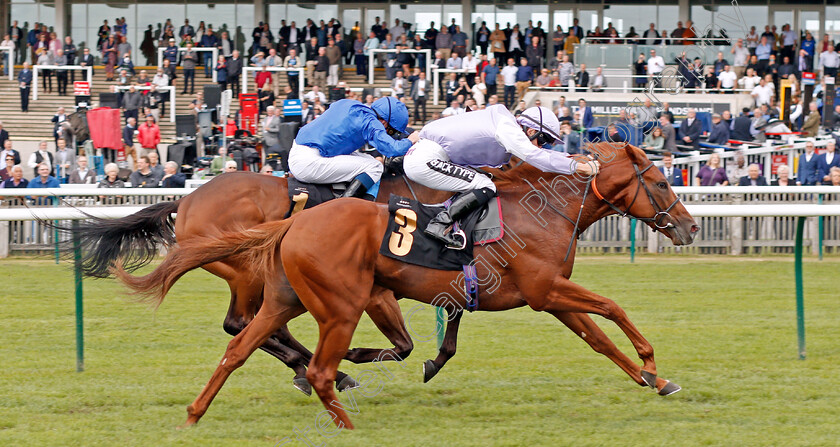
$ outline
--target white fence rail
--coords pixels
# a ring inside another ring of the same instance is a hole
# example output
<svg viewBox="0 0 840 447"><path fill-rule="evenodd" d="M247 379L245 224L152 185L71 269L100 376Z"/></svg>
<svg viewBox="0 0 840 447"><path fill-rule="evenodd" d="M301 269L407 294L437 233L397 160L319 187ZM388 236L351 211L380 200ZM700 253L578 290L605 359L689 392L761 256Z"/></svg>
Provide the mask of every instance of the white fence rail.
<svg viewBox="0 0 840 447"><path fill-rule="evenodd" d="M828 252L840 253L840 188L828 186L786 187L679 187L674 189L702 228L694 245L674 248L661 234L650 232L645 225L636 225L636 245L651 252L704 254L783 253L793 252L797 216L808 216L805 231L805 243L815 255L821 248ZM51 249L56 240L56 232L32 220L34 216L47 220L62 220L82 218L84 212L98 217L115 218L131 214L146 206L163 201L175 200L191 193L195 189L100 189L72 186L58 189L0 190L0 257L9 252L22 253L29 251ZM579 251L591 253L624 252L630 248L630 220L611 216L598 222L583 233L578 244ZM24 206L23 196L28 196L35 205ZM56 204L58 197L69 207Z"/></svg>
<svg viewBox="0 0 840 447"><path fill-rule="evenodd" d="M744 146L740 151L744 154L746 166L752 163L759 163L763 169L763 174L768 181L771 179L772 161L773 155L786 155L791 178L796 177L795 162L796 157L804 152L807 138L793 138L790 143L781 143L777 140L769 140L756 147ZM702 154L698 151L691 151L684 155L674 157L674 167L688 169L689 175L683 180L691 183L701 167L709 158L711 154ZM719 154L722 163L733 162L739 151L716 149L715 152ZM811 140L817 148L824 148L829 140L834 138L830 136L821 136ZM657 160L656 165L661 166L662 162Z"/></svg>

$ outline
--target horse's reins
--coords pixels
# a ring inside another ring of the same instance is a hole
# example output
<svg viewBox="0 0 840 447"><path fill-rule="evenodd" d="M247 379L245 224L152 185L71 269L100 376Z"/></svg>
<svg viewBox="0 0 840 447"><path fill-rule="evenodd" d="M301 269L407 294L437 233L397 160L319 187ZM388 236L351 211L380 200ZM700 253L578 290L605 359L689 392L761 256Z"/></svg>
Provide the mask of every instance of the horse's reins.
<svg viewBox="0 0 840 447"><path fill-rule="evenodd" d="M599 199L603 201L614 211L621 217L628 217L630 208L631 209L638 197L640 188L644 188L650 202L656 212L653 217L633 217L638 220L653 225L656 229L662 229L675 227L673 223L669 222L663 225L659 223L661 218L668 217L673 219L669 213L680 200L678 196L667 208L662 209L658 204L643 178L643 174L653 167L653 163L640 170L637 164L634 161L633 165L638 183L634 197L627 209L623 211L613 203L607 199L598 191L596 181L597 176L591 178L590 182L593 192Z"/></svg>

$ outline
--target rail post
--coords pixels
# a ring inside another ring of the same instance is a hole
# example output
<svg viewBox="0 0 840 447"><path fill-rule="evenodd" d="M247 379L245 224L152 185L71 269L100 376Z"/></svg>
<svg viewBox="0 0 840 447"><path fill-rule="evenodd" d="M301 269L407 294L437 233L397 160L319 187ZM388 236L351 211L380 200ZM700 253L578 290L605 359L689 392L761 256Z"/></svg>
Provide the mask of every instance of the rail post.
<svg viewBox="0 0 840 447"><path fill-rule="evenodd" d="M76 329L76 346L77 350L76 357L76 369L78 373L84 371L84 348L83 325L83 292L81 250L79 232L79 221L74 219L72 223L73 233L74 267L75 285L75 307Z"/></svg>
<svg viewBox="0 0 840 447"><path fill-rule="evenodd" d="M637 220L631 217L630 222L630 263L634 263L635 254L636 246L636 230Z"/></svg>
<svg viewBox="0 0 840 447"><path fill-rule="evenodd" d="M60 253L59 232L58 227L59 221L55 219L53 228L54 246L54 250L55 262L57 266L60 261ZM56 209L59 205L60 197L56 197L54 200L53 205Z"/></svg>
<svg viewBox="0 0 840 447"><path fill-rule="evenodd" d="M823 260L824 240L824 217L820 216L818 219L818 237L819 241L818 246L818 258L821 262ZM818 204L823 205L823 199L824 195L819 193L818 198Z"/></svg>
<svg viewBox="0 0 840 447"><path fill-rule="evenodd" d="M795 276L796 298L797 327L798 341L798 351L799 359L803 361L806 357L805 344L804 302L804 296L802 266L803 234L806 217L801 216L797 218L797 226L795 238Z"/></svg>
<svg viewBox="0 0 840 447"><path fill-rule="evenodd" d="M446 318L444 314L444 309L441 307L436 307L436 321L437 341L437 345L439 350L442 345L444 339L445 331Z"/></svg>

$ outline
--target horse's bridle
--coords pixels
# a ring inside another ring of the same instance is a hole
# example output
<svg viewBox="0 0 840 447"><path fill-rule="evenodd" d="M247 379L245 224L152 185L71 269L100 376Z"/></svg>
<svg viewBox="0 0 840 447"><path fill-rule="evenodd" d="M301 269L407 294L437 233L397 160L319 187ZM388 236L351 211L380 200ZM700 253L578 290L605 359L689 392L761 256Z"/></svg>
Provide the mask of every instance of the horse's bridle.
<svg viewBox="0 0 840 447"><path fill-rule="evenodd" d="M638 165L634 161L633 165L638 183L634 197L627 209L623 211L611 201L607 199L598 191L596 181L597 175L591 179L590 183L594 194L601 200L605 202L608 206L622 217L627 217L631 208L637 199L641 188L644 188L650 202L656 212L653 217L633 217L643 222L654 225L656 229L663 229L675 227L671 221L663 225L665 218L669 218L673 219L669 212L681 201L678 196L667 208L663 209L659 206L644 179L643 174L653 167L653 162L640 170Z"/></svg>

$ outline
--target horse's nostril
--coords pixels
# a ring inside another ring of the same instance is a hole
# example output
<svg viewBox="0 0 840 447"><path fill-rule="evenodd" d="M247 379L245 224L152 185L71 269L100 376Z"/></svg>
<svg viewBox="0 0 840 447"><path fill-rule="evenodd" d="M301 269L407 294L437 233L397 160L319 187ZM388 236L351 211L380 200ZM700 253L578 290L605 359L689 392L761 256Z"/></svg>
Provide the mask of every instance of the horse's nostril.
<svg viewBox="0 0 840 447"><path fill-rule="evenodd" d="M692 225L691 229L691 233L695 233L699 232L701 228L700 226L695 224L696 225Z"/></svg>

